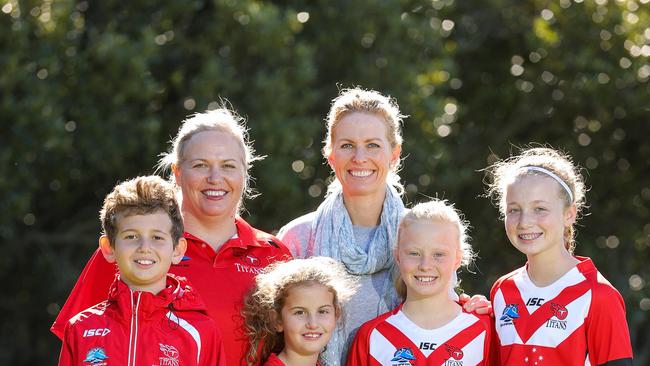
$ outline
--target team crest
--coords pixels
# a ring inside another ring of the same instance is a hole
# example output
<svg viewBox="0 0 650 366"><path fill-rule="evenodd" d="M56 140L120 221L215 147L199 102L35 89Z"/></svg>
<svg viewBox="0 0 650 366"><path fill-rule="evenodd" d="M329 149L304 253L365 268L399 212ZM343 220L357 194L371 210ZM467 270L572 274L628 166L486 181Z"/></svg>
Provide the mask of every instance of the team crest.
<svg viewBox="0 0 650 366"><path fill-rule="evenodd" d="M445 348L449 355L449 356L455 360L460 360L462 359L464 354L462 350L454 346L445 344Z"/></svg>
<svg viewBox="0 0 650 366"><path fill-rule="evenodd" d="M567 308L559 304L555 303L551 303L551 309L553 316L554 316L559 320L565 320L568 315L568 311Z"/></svg>
<svg viewBox="0 0 650 366"><path fill-rule="evenodd" d="M238 251L233 251L233 255L238 258L239 263L234 263L237 272L248 273L256 275L261 273L263 269L262 261L256 256L243 250Z"/></svg>
<svg viewBox="0 0 650 366"><path fill-rule="evenodd" d="M108 357L103 348L99 347L97 347L89 350L87 354L85 359L81 362L90 363L88 364L99 366L108 364L104 361L108 359Z"/></svg>
<svg viewBox="0 0 650 366"><path fill-rule="evenodd" d="M251 254L247 254L243 257L245 262L245 263L251 265L256 266L260 266L260 259L255 256Z"/></svg>
<svg viewBox="0 0 650 366"><path fill-rule="evenodd" d="M560 304L553 302L550 307L551 315L549 319L547 320L546 325L547 328L553 328L555 329L566 330L567 326L567 321L565 320L569 314L568 309L564 306Z"/></svg>
<svg viewBox="0 0 650 366"><path fill-rule="evenodd" d="M500 320L505 322L507 323L511 323L514 319L519 318L518 309L518 305L516 304L508 304L503 311Z"/></svg>
<svg viewBox="0 0 650 366"><path fill-rule="evenodd" d="M452 345L449 345L445 344L445 349L447 352L449 356L447 360L445 361L444 366L461 366L464 364L463 363L462 359L464 355L463 351L459 348Z"/></svg>
<svg viewBox="0 0 650 366"><path fill-rule="evenodd" d="M405 348L399 348L394 354L392 360L391 358L391 362L397 362L397 364L392 364L395 365L411 365L410 361L412 361L416 360L412 350L409 348L403 347Z"/></svg>
<svg viewBox="0 0 650 366"><path fill-rule="evenodd" d="M174 346L161 344L159 342L159 348L163 355L163 356L159 357L160 362L160 366L179 366L179 352Z"/></svg>

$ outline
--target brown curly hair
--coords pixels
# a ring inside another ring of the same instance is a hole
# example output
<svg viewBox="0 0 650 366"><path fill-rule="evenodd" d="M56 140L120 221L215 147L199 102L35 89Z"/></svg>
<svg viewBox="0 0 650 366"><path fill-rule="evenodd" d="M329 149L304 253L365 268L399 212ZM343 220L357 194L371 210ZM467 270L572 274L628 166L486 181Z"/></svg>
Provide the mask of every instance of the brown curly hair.
<svg viewBox="0 0 650 366"><path fill-rule="evenodd" d="M160 210L166 213L170 218L172 225L170 233L175 247L183 234L184 228L181 214L176 198L177 190L175 186L158 176L140 176L116 185L110 193L105 197L102 209L100 211L100 220L102 224L103 233L108 237L110 244L114 245L115 236L117 232L118 220L121 215L137 215L150 214Z"/></svg>
<svg viewBox="0 0 650 366"><path fill-rule="evenodd" d="M307 259L296 259L286 262L277 262L272 264L256 277L256 285L246 299L242 313L245 320L245 331L249 339L249 344L246 356L247 365L251 366L267 359L271 353L280 353L284 347L283 333L277 331L277 326L281 319L280 314L291 288L302 285L319 284L327 287L334 296L334 302L337 319L341 319L343 304L348 301L355 292L357 287L357 282L345 269L342 264L329 257L312 257Z"/></svg>

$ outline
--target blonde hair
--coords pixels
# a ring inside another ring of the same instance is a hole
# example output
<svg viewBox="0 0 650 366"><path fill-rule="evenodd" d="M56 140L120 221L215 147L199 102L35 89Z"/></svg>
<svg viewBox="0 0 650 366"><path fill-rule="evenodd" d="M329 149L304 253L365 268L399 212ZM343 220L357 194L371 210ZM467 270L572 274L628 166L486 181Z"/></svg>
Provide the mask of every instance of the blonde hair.
<svg viewBox="0 0 650 366"><path fill-rule="evenodd" d="M158 176L140 176L116 185L110 193L105 197L100 214L103 232L108 238L111 245L114 247L119 218L125 216L152 214L158 211L162 211L168 215L171 221L170 235L175 247L183 234L184 228L179 206L176 200L176 187Z"/></svg>
<svg viewBox="0 0 650 366"><path fill-rule="evenodd" d="M374 90L366 90L359 87L341 89L338 95L333 101L327 116L327 132L326 137L323 142L324 146L322 151L325 159L331 154L332 146L333 131L338 123L344 116L355 112L359 112L377 115L384 120L387 131L387 137L392 149L402 145L402 131L401 127L403 119L407 116L402 115L396 102L393 98L385 96ZM404 191L398 173L401 163L399 159L396 164L392 166L387 179L388 183L395 187L400 194ZM332 192L336 187L341 186L336 177L328 189L328 194Z"/></svg>
<svg viewBox="0 0 650 366"><path fill-rule="evenodd" d="M424 221L435 222L446 222L454 225L458 231L459 235L459 251L462 253L461 258L461 265L467 266L473 262L475 255L473 249L469 243L469 235L468 237L469 223L463 217L461 213L450 203L446 200L436 199L431 200L431 201L420 203L415 206L404 214L400 222L397 241L395 251L397 251L403 233L411 224ZM395 287L397 292L402 298L406 298L407 291L406 286L398 271L395 277Z"/></svg>
<svg viewBox="0 0 650 366"><path fill-rule="evenodd" d="M507 187L517 179L524 176L533 175L550 176L542 172L525 168L529 167L538 167L548 170L564 182L570 191L571 195L558 182L558 192L565 202L565 208L575 204L578 216L585 207L585 196L586 190L584 180L578 168L572 161L570 156L560 151L547 147L524 148L519 155L509 157L493 164L487 168L488 177L487 184L487 192L499 209L502 218L505 218L506 206L505 198ZM574 225L565 228L564 236L565 248L572 254L575 248Z"/></svg>
<svg viewBox="0 0 650 366"><path fill-rule="evenodd" d="M272 264L256 277L255 287L246 299L242 313L245 319L245 330L250 342L246 357L247 366L253 365L265 360L272 353L279 353L284 347L284 341L283 334L277 331L278 322L281 321L281 312L290 289L299 286L305 286L319 284L326 287L334 296L334 303L337 319L341 319L342 305L349 300L356 291L357 285L355 278L348 274L342 264L329 257L313 257L306 259L296 259L286 262L277 262Z"/></svg>
<svg viewBox="0 0 650 366"><path fill-rule="evenodd" d="M184 161L184 153L187 146L192 137L200 132L211 131L217 131L227 133L233 136L239 143L244 153L245 178L244 183L243 198L252 198L256 196L250 186L251 178L249 174L249 170L253 162L265 158L262 156L256 156L254 149L250 141L244 118L240 116L233 110L226 107L226 101L224 101L220 107L216 109L194 114L182 121L177 134L170 142L171 146L169 151L161 154L161 157L157 165L157 171L170 171L172 166L178 165ZM169 174L169 180L175 184L174 174ZM241 206L241 198L238 207Z"/></svg>

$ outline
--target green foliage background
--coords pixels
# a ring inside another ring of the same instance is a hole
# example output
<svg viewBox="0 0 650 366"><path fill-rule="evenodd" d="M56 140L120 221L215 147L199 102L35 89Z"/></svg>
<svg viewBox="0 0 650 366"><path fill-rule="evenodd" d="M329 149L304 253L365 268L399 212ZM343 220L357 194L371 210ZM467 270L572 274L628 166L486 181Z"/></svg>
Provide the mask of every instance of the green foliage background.
<svg viewBox="0 0 650 366"><path fill-rule="evenodd" d="M410 204L434 195L454 201L472 223L473 243L480 256L473 274L462 274L466 292L486 294L496 277L521 265L524 259L507 242L496 209L483 197L482 167L528 142L548 143L571 154L584 169L589 186L589 214L580 221L577 254L591 256L603 273L625 297L637 365L650 365L650 301L648 260L650 251L650 85L650 0L584 0L280 1L224 0L54 1L0 0L0 239L3 245L0 266L4 297L0 304L0 364L21 365L56 362L60 342L47 330L95 245L99 231L97 213L103 197L117 181L152 172L158 156L187 114L215 107L221 96L247 117L258 153L269 156L252 169L261 196L247 203L247 219L258 227L272 232L294 217L313 209L323 197L329 172L320 153L326 110L339 87L360 85L395 96L406 115L403 176Z"/></svg>

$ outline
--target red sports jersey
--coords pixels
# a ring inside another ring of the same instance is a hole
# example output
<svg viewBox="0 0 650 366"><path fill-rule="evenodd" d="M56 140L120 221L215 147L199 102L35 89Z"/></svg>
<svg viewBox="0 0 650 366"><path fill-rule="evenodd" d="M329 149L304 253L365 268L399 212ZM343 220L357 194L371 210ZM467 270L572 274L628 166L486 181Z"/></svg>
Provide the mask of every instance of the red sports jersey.
<svg viewBox="0 0 650 366"><path fill-rule="evenodd" d="M177 265L171 265L170 273L186 277L204 301L209 316L213 318L223 337L224 348L228 366L241 365L249 341L243 332L243 319L240 313L245 295L254 284L254 276L272 262L291 259L289 251L277 238L253 228L240 218L236 218L237 236L224 243L216 253L207 243L187 233L183 234L188 242L188 248L182 261ZM116 266L107 262L97 249L84 269L51 329L57 336L62 337L62 331L66 322L78 312L106 299L109 287L116 270Z"/></svg>
<svg viewBox="0 0 650 366"><path fill-rule="evenodd" d="M529 279L525 266L499 279L492 288L491 295L496 321L497 343L499 344L501 365L536 365L540 366L549 365L632 365L632 350L625 315L625 305L620 294L596 269L590 258L576 257L580 263L551 285L539 288Z"/></svg>
<svg viewBox="0 0 650 366"><path fill-rule="evenodd" d="M83 366L90 365L103 366L168 365L227 366L222 347L222 341L213 320L206 315L204 306L193 289L186 284L185 279L169 275L167 279L167 287L157 294L133 291L123 282L117 278L111 288L108 299L78 314L70 320L66 327L59 362L59 366Z"/></svg>
<svg viewBox="0 0 650 366"><path fill-rule="evenodd" d="M429 330L421 328L407 318L401 310L402 304L395 309L365 323L359 330L348 355L347 366L441 366L472 366L488 364L492 327L490 318L486 315L478 315L462 312L450 322L439 328Z"/></svg>

